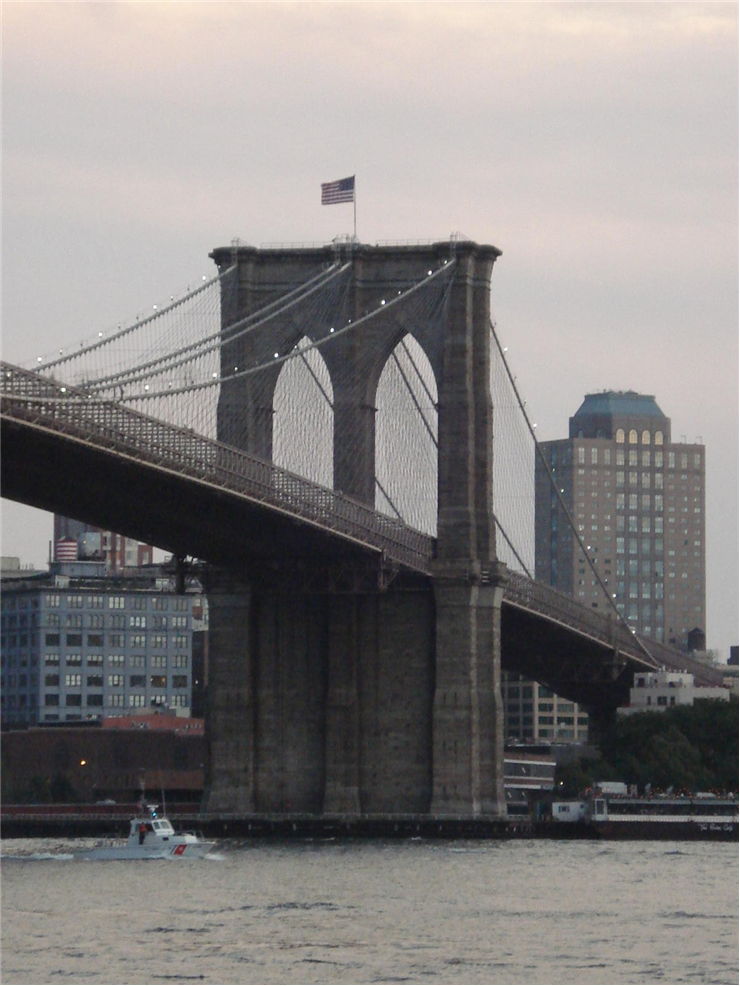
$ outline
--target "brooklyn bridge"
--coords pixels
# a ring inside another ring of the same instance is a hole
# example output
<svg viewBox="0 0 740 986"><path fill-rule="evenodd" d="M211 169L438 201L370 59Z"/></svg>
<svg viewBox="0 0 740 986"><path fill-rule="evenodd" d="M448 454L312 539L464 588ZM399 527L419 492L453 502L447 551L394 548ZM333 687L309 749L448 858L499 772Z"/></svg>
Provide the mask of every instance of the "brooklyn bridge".
<svg viewBox="0 0 740 986"><path fill-rule="evenodd" d="M203 562L210 609L208 810L348 814L407 812L438 817L497 817L504 814L501 670L516 671L583 705L599 724L625 699L637 668L690 667L706 683L717 683L717 673L633 631L616 608L608 585L598 608L587 607L532 578L535 431L491 319L490 293L497 248L454 238L440 243L368 246L349 239L325 245L254 248L236 242L211 253L218 272L180 297L109 334L38 357L27 369L2 363L3 495L12 499L89 522ZM588 562L588 547L572 524L573 549Z"/></svg>

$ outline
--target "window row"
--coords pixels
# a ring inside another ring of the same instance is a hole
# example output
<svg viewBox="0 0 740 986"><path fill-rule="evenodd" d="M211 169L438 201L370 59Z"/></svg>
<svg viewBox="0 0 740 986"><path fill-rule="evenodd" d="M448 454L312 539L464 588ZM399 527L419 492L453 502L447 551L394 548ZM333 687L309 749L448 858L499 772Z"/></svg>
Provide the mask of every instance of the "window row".
<svg viewBox="0 0 740 986"><path fill-rule="evenodd" d="M47 674L44 678L44 687L59 687L62 681L65 687L74 687L83 685L83 675L79 673L68 673L63 675L55 674ZM146 674L128 676L129 687L157 687L167 687L167 675L148 675L149 682ZM101 674L95 675L85 675L84 682L87 687L103 687L105 675ZM125 675L119 674L111 674L107 676L107 687L123 687L125 680ZM171 688L188 688L188 675L172 675L171 680Z"/></svg>
<svg viewBox="0 0 740 986"><path fill-rule="evenodd" d="M112 654L104 656L100 654L71 654L61 655L56 652L49 652L44 655L44 664L48 667L58 666L62 664L68 667L82 666L93 667L102 667L104 663L110 667L123 667L127 666L138 668L187 668L190 664L190 656L185 653L170 655L152 655L138 654L134 655Z"/></svg>
<svg viewBox="0 0 740 986"><path fill-rule="evenodd" d="M135 649L182 648L188 646L189 635L180 633L174 634L163 634L152 633L148 634L108 634L108 647L125 647L127 643L130 648ZM65 633L64 638L64 645L69 646L83 647L83 634ZM44 635L44 646L62 646L62 634L50 632ZM86 634L86 646L104 647L104 634Z"/></svg>
<svg viewBox="0 0 740 986"><path fill-rule="evenodd" d="M164 597L160 596L153 597L149 596L75 593L62 594L58 593L45 593L44 598L44 603L47 608L58 608L63 607L83 609L143 610L187 612L191 604L191 600L198 597L190 596Z"/></svg>
<svg viewBox="0 0 740 986"><path fill-rule="evenodd" d="M645 429L641 431L640 437L642 445L650 445L648 444L660 445L664 445L664 434L662 430L656 430L652 437L650 430ZM615 441L620 444L624 444L626 437L629 444L638 444L638 431L631 428L627 434L623 428L617 428L615 434Z"/></svg>
<svg viewBox="0 0 740 986"><path fill-rule="evenodd" d="M152 706L164 706L187 707L189 703L187 695L172 696L168 697L165 693L148 696L141 694L104 696L101 692L84 695L80 693L69 693L64 696L57 694L46 694L44 705L47 709L62 706L71 707L101 707L105 706L113 708L142 708ZM12 701L8 705L15 705Z"/></svg>

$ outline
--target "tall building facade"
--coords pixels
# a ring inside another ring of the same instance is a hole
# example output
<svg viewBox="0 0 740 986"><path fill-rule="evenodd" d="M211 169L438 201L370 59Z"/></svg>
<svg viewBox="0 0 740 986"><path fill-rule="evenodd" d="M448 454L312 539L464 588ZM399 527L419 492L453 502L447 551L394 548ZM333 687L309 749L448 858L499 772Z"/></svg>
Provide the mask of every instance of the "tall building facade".
<svg viewBox="0 0 740 986"><path fill-rule="evenodd" d="M588 555L620 611L634 630L682 650L693 649L706 636L705 575L705 446L672 442L670 421L657 404L654 396L628 392L608 391L586 395L580 408L569 421L569 438L541 443L546 465L537 459L535 470L535 577L570 595L587 606L606 611L610 607L584 555L574 538L558 501L562 498L581 535Z"/></svg>
<svg viewBox="0 0 740 986"><path fill-rule="evenodd" d="M54 563L51 573L2 579L1 655L2 715L4 727L82 721L125 715L145 709L169 708L186 715L191 711L194 690L202 707L202 682L193 680L193 637L203 636L208 617L199 585L184 594L177 594L173 578L157 568L113 576L106 573L104 562ZM202 654L196 676L204 677Z"/></svg>

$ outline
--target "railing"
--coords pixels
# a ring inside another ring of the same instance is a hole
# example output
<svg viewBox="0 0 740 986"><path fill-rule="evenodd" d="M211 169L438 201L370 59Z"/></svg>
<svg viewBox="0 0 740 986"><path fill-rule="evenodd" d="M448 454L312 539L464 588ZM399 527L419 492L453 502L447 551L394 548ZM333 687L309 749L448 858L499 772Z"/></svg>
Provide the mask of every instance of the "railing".
<svg viewBox="0 0 740 986"><path fill-rule="evenodd" d="M513 605L548 617L561 624L604 643L608 643L616 649L642 658L648 666L652 661L642 651L633 634L611 615L590 610L567 595L543 583L534 581L510 570L504 598Z"/></svg>
<svg viewBox="0 0 740 986"><path fill-rule="evenodd" d="M274 508L382 552L392 561L417 571L428 573L433 552L433 539L343 494L313 483L270 463L189 430L149 417L116 402L99 400L81 391L41 377L31 372L2 362L2 414L6 418L48 428L107 450L132 456L141 462L171 470Z"/></svg>

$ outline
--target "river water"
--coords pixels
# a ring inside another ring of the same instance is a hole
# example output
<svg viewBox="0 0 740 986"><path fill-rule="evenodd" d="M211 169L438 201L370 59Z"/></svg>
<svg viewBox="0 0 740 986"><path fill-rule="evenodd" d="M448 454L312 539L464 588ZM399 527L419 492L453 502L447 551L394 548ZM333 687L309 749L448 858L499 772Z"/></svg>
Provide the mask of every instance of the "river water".
<svg viewBox="0 0 740 986"><path fill-rule="evenodd" d="M200 861L86 862L72 859L69 853L94 841L9 840L2 845L2 983L7 984L369 984L373 983L566 984L738 983L738 848L734 843L605 842L528 840L496 841L319 841L222 843L215 856Z"/></svg>

